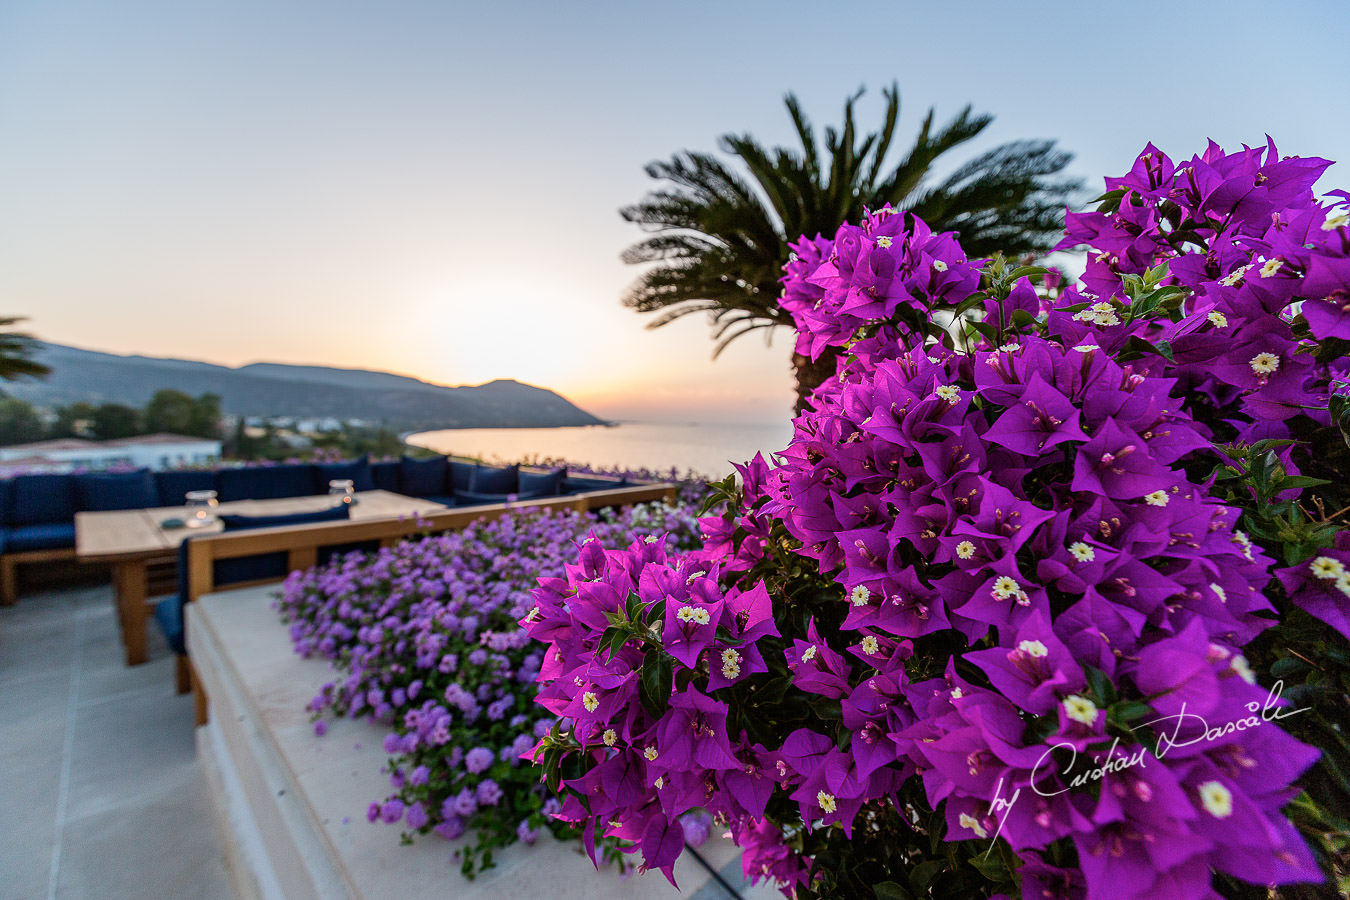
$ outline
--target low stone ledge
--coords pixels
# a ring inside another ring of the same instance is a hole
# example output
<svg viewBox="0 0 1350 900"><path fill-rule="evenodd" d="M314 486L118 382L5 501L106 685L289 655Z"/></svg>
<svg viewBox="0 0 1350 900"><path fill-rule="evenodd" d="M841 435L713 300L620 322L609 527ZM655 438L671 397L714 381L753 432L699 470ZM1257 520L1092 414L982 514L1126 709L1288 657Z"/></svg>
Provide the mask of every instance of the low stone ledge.
<svg viewBox="0 0 1350 900"><path fill-rule="evenodd" d="M592 900L610 896L636 900L680 897L719 900L728 896L687 853L676 866L676 878L684 891L675 891L659 873L623 878L611 871L597 872L577 844L558 843L545 834L534 847L516 845L495 853L497 865L470 882L450 859L457 845L429 834L408 847L399 843L400 828L365 820L367 805L391 793L387 778L380 770L388 759L381 746L385 731L371 722L333 720L325 737L315 736L305 705L334 674L327 661L301 659L293 653L289 637L272 606L275 586L214 593L188 606L190 653L210 703L210 722L198 730L197 741L239 897L296 900L459 898L470 900L532 895L557 900ZM699 851L729 882L741 887L735 847L714 838ZM740 891L745 898L778 897L777 891L764 887Z"/></svg>

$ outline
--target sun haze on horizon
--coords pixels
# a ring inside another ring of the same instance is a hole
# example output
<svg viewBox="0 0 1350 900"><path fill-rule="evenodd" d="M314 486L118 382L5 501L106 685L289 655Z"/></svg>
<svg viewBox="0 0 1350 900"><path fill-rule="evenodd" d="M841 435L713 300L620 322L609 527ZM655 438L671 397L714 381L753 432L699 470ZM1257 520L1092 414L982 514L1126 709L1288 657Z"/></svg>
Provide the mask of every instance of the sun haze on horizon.
<svg viewBox="0 0 1350 900"><path fill-rule="evenodd" d="M715 151L719 134L749 132L767 146L795 144L781 95L794 90L819 132L838 121L844 98L866 84L858 109L861 128L878 128L882 86L898 81L903 101L893 158L909 144L930 105L944 122L967 104L997 117L983 137L952 154L952 165L1008 139L1053 138L1077 156L1071 170L1095 189L1103 175L1121 173L1149 139L1179 158L1201 151L1208 136L1231 148L1273 134L1283 153L1350 159L1350 124L1322 112L1333 107L1330 81L1301 79L1293 67L1205 66L1170 82L1168 62L1130 57L1110 14L1046 2L1011 19L994 3L907 12L902 42L871 4L691 4L653 29L638 4L603 3L582 8L520 2L476 7L418 2L375 8L353 2L180 4L141 0L110 6L85 0L57 4L19 0L0 9L0 313L28 316L26 328L45 340L109 352L190 358L232 365L268 361L386 370L453 385L509 378L550 388L605 418L776 421L792 409L791 334L738 340L714 363L706 322L696 315L654 332L619 300L640 270L620 263L619 254L643 235L616 212L657 186L642 167L682 149ZM1188 35L1188 55L1229 60L1265 47L1333 46L1350 21L1343 6L1318 2L1302 17L1266 17L1257 3L1239 3L1221 20L1193 10L1169 10L1169 30ZM1104 44L1120 48L1108 83L1083 66ZM1336 166L1321 187L1348 184ZM981 18L1000 22L997 29L970 27Z"/></svg>

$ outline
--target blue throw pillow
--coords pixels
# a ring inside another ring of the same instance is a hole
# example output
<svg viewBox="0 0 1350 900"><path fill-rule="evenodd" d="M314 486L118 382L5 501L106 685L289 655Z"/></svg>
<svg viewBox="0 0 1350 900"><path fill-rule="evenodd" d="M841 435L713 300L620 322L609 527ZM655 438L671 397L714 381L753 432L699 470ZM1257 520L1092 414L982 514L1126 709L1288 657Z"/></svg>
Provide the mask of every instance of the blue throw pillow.
<svg viewBox="0 0 1350 900"><path fill-rule="evenodd" d="M388 491L396 493L400 490L400 478L401 464L396 460L370 464L370 469L375 489Z"/></svg>
<svg viewBox="0 0 1350 900"><path fill-rule="evenodd" d="M276 499L310 495L315 494L313 468L308 464L285 464L281 465L237 468L220 470L217 474L219 498L222 502L227 501L251 499Z"/></svg>
<svg viewBox="0 0 1350 900"><path fill-rule="evenodd" d="M124 510L157 507L159 497L153 477L148 469L143 468L131 472L115 473L95 473L75 475L75 481L77 509L82 511Z"/></svg>
<svg viewBox="0 0 1350 900"><path fill-rule="evenodd" d="M450 489L454 491L469 491L473 473L477 466L473 463L458 462L451 460L449 464Z"/></svg>
<svg viewBox="0 0 1350 900"><path fill-rule="evenodd" d="M475 467L470 484L469 491L481 494L509 494L518 492L518 466L514 465L502 468L494 468L482 466Z"/></svg>
<svg viewBox="0 0 1350 900"><path fill-rule="evenodd" d="M368 491L375 490L375 484L368 457L364 456L356 460L348 462L314 464L316 488L315 493L327 493L330 481L340 479L351 480L355 491Z"/></svg>
<svg viewBox="0 0 1350 900"><path fill-rule="evenodd" d="M11 483L10 503L6 519L8 525L31 525L73 522L75 510L73 476L65 474L33 474L14 477Z"/></svg>
<svg viewBox="0 0 1350 900"><path fill-rule="evenodd" d="M447 459L442 455L425 459L417 459L404 456L401 462L401 493L416 497L446 494Z"/></svg>
<svg viewBox="0 0 1350 900"><path fill-rule="evenodd" d="M531 497L555 497L560 495L566 470L560 468L550 472L536 473L521 471L518 476L518 493L523 496L527 495Z"/></svg>

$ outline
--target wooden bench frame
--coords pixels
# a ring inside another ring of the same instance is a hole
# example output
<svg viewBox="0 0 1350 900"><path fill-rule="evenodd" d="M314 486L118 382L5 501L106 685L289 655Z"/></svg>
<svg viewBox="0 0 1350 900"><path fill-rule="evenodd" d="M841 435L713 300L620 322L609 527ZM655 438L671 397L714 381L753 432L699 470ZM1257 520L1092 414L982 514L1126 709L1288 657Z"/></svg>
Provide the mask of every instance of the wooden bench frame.
<svg viewBox="0 0 1350 900"><path fill-rule="evenodd" d="M0 556L0 606L12 606L18 601L18 568L20 564L65 562L76 563L76 554L73 546L63 548L8 552Z"/></svg>
<svg viewBox="0 0 1350 900"><path fill-rule="evenodd" d="M462 529L476 521L497 519L509 512L572 509L582 513L598 509L657 501L674 502L678 488L674 483L655 483L511 503L451 508L413 518L409 517L306 524L195 536L188 545L187 604L215 591L214 563L219 560L286 551L288 572L314 567L320 547L378 541L382 547L391 547L406 539ZM188 657L179 656L176 675L180 694L192 689L198 725L207 723L207 699ZM247 584L230 584L230 588L243 587Z"/></svg>

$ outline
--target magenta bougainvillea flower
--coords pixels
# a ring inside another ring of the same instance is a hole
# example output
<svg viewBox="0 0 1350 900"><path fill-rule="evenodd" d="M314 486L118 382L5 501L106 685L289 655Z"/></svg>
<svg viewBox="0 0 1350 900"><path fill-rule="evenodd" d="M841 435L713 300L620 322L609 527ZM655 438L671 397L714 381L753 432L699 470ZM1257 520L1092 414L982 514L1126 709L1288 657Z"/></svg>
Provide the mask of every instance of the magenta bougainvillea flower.
<svg viewBox="0 0 1350 900"><path fill-rule="evenodd" d="M1320 754L1293 734L1308 711L1283 698L1270 661L1290 658L1290 624L1305 612L1326 625L1316 640L1350 638L1350 539L1335 507L1306 492L1332 482L1305 435L1338 440L1350 363L1350 194L1312 195L1326 160L1282 158L1271 143L1228 154L1217 146L1177 163L1150 144L1094 211L1069 214L1062 250L1090 244L1083 278L1065 287L1055 272L966 257L955 234L935 234L915 216L887 208L794 246L781 301L797 326L797 351L814 357L839 348L837 374L818 388L783 452L747 464L723 514L706 519L703 551L678 556L654 545L586 546L566 578L543 581L523 624L547 649L539 701L564 719L530 751L565 792L563 815L593 833L629 838L647 866L669 874L681 847L670 835L679 816L695 809L712 813L742 847L746 876L775 880L789 896L925 895L945 872L947 896L1210 897L1223 878L1270 886L1325 878L1288 805Z"/></svg>

